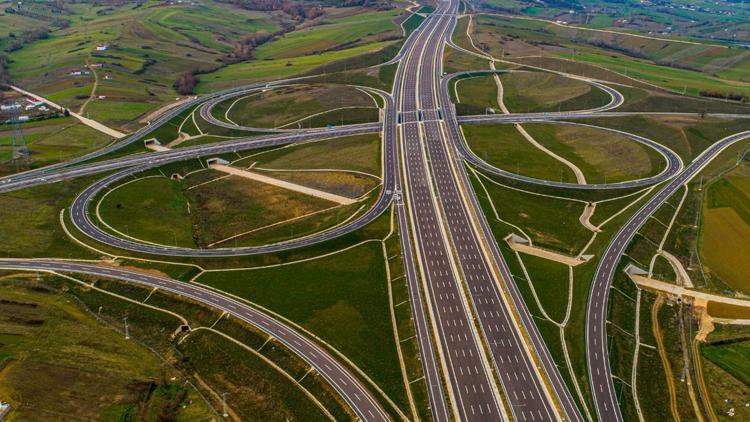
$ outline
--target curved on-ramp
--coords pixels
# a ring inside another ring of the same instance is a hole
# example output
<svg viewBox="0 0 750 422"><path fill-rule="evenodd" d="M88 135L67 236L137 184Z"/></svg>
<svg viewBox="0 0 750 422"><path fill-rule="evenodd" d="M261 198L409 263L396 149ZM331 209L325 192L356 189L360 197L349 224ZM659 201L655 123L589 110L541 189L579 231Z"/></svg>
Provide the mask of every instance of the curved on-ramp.
<svg viewBox="0 0 750 422"><path fill-rule="evenodd" d="M137 271L108 266L72 261L45 259L36 260L14 259L0 259L0 268L5 269L84 274L130 282L164 290L207 305L225 312L259 329L283 344L304 360L322 376L342 397L360 419L366 421L386 421L391 420L382 407L367 388L345 367L336 360L323 348L278 320L241 301L222 295L207 288Z"/></svg>

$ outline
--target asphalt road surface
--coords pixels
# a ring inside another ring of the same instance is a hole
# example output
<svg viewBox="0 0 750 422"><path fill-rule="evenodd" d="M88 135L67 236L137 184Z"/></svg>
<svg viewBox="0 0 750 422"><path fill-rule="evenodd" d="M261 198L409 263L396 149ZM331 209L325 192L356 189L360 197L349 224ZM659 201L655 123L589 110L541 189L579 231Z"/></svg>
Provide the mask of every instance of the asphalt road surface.
<svg viewBox="0 0 750 422"><path fill-rule="evenodd" d="M422 25L421 33L405 63L406 69L399 97L404 164L406 204L410 212L413 234L417 248L417 258L424 280L435 331L440 343L444 367L457 416L460 420L493 420L509 417L519 420L552 420L558 418L552 399L547 393L540 373L537 369L500 289L491 256L486 250L474 222L476 210L471 202L465 200L465 192L458 175L460 166L449 151L451 143L445 134L441 117L445 109L437 95L437 77L441 72L441 62L444 43L455 25L455 4L441 3L438 10ZM493 367L510 407L506 412L495 383ZM471 313L472 307L476 316L476 325Z"/></svg>
<svg viewBox="0 0 750 422"><path fill-rule="evenodd" d="M638 230L643 226L647 219L683 185L687 183L714 158L722 151L734 143L750 137L750 130L729 136L713 144L702 153L678 175L642 206L628 221L611 241L599 261L590 291L586 319L586 347L590 385L599 419L603 421L623 421L617 400L612 379L608 353L606 325L609 294L616 270L625 250Z"/></svg>
<svg viewBox="0 0 750 422"><path fill-rule="evenodd" d="M0 268L7 269L94 275L105 278L121 280L164 290L202 303L225 312L261 330L283 344L303 359L337 391L360 419L367 421L386 421L391 420L369 390L347 369L336 360L324 349L278 320L242 302L199 286L137 271L108 266L60 260L0 259Z"/></svg>

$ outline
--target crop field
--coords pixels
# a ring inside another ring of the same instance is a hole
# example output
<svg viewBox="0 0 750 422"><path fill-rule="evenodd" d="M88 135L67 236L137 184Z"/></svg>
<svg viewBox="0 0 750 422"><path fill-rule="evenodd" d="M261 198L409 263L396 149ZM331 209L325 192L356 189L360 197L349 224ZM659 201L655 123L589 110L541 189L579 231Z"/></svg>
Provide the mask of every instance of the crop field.
<svg viewBox="0 0 750 422"><path fill-rule="evenodd" d="M706 345L701 348L701 353L709 360L728 372L733 376L747 385L750 385L750 369L747 364L750 359L750 342L746 341L737 341L724 344L710 344Z"/></svg>
<svg viewBox="0 0 750 422"><path fill-rule="evenodd" d="M22 166L21 170L47 165L85 154L109 143L111 139L107 136L78 122L74 117L64 117L46 120L20 124L21 129L28 149L31 154L29 163ZM16 171L15 165L9 162L12 156L12 140L13 130L10 125L0 125L0 174L12 173Z"/></svg>
<svg viewBox="0 0 750 422"><path fill-rule="evenodd" d="M706 190L706 198L704 203L700 239L700 251L705 265L710 269L710 273L716 276L725 284L731 288L741 292L750 292L750 285L747 281L747 275L750 271L750 263L747 258L750 253L750 180L748 176L748 166L744 165L736 169L710 185Z"/></svg>
<svg viewBox="0 0 750 422"><path fill-rule="evenodd" d="M209 418L213 415L203 402L179 380L167 381L176 374L168 369L152 352L100 323L75 302L60 294L32 288L24 288L12 282L0 285L0 327L2 342L0 349L3 370L0 376L0 389L5 401L13 405L13 417L19 420L36 418L45 415L56 418L121 420L130 418L149 419L153 417Z"/></svg>
<svg viewBox="0 0 750 422"><path fill-rule="evenodd" d="M362 108L371 108L376 109L377 105L371 96L355 88L338 85L301 85L282 88L250 95L237 100L230 99L216 106L213 111L215 117L227 120L243 126L272 128L276 127L287 128L293 128L298 125L311 126L313 122L312 118L333 110L346 108L346 115ZM320 121L315 121L316 126L320 126ZM338 120L333 123L339 124Z"/></svg>

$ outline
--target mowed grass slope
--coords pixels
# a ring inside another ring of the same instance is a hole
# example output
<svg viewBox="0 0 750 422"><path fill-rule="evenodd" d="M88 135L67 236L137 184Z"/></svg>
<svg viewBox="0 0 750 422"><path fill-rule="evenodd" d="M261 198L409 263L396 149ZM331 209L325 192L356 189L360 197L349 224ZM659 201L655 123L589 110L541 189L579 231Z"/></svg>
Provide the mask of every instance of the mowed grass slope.
<svg viewBox="0 0 750 422"><path fill-rule="evenodd" d="M580 126L533 124L528 124L523 127L537 141L553 152L570 161L578 167L585 175L588 183L611 183L647 177L657 174L665 165L664 160L656 151L649 147L635 142L618 134L589 127Z"/></svg>
<svg viewBox="0 0 750 422"><path fill-rule="evenodd" d="M204 273L197 281L250 300L299 324L336 348L349 358L380 386L403 410L407 409L404 389L394 342L393 329L390 320L385 264L380 241L368 243L322 258L286 265L238 271Z"/></svg>
<svg viewBox="0 0 750 422"><path fill-rule="evenodd" d="M24 288L12 283L0 285L0 359L3 369L0 373L0 391L5 401L12 404L12 416L14 420L53 419L79 420L156 420L157 416L183 419L209 419L213 414L195 394L183 395L188 391L181 381L167 381L177 373L167 369L156 355L136 342L126 340L122 335L96 320L70 297L36 288Z"/></svg>
<svg viewBox="0 0 750 422"><path fill-rule="evenodd" d="M378 135L359 135L268 150L234 161L233 166L244 169L254 164L255 170L270 176L327 192L362 200L351 205L342 205L328 200L237 176L232 176L210 169L191 172L183 180L173 180L160 174L127 181L102 196L99 208L102 221L121 233L149 242L187 247L229 247L267 244L307 235L332 227L363 211L378 193L380 169L380 144ZM178 165L160 169L164 174L171 175L173 171L180 171Z"/></svg>
<svg viewBox="0 0 750 422"><path fill-rule="evenodd" d="M341 85L306 85L281 88L248 96L237 100L228 100L214 107L214 115L218 118L226 119L240 125L258 127L283 127L288 125L292 128L296 128L296 123L307 126L312 123L306 118L340 108L347 108L347 114L362 108L375 108L377 105L369 95L355 88Z"/></svg>

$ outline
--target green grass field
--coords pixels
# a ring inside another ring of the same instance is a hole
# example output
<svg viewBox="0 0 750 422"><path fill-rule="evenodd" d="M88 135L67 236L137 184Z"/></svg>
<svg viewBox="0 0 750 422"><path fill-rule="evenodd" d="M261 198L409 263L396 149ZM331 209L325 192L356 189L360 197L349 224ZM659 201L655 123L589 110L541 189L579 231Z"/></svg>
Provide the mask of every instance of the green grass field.
<svg viewBox="0 0 750 422"><path fill-rule="evenodd" d="M750 360L750 342L746 341L740 341L724 344L709 344L701 347L701 353L706 358L728 372L733 376L747 385L750 385L750 365L747 364Z"/></svg>
<svg viewBox="0 0 750 422"><path fill-rule="evenodd" d="M80 123L73 117L64 117L21 124L20 126L28 149L31 154L30 161L16 169L16 165L8 162L12 156L12 142L13 128L8 125L0 125L0 175L51 164L85 154L105 145L111 141L110 137Z"/></svg>
<svg viewBox="0 0 750 422"><path fill-rule="evenodd" d="M478 41L498 57L504 54L508 60L523 59L532 56L542 56L572 59L616 72L631 78L679 92L685 91L691 95L698 95L699 90L742 93L750 93L745 76L750 68L750 53L742 49L730 49L705 45L698 45L634 37L628 35L578 30L541 21L508 18L496 16L480 15L476 20L474 35Z"/></svg>
<svg viewBox="0 0 750 422"><path fill-rule="evenodd" d="M283 170L288 169L337 169L359 171L380 176L380 140L378 135L356 135L315 142L299 144L274 150L238 161L237 165L250 166L254 161L258 167Z"/></svg>
<svg viewBox="0 0 750 422"><path fill-rule="evenodd" d="M348 10L345 16L338 17L324 18L315 25L302 28L286 34L279 38L263 45L257 49L256 56L257 60L281 59L322 53L328 51L375 42L397 35L396 26L392 20L399 14L398 9L394 9L382 11L355 10Z"/></svg>
<svg viewBox="0 0 750 422"><path fill-rule="evenodd" d="M665 167L664 159L654 150L617 134L588 127L559 125L530 124L523 126L537 141L553 152L575 164L584 174L588 183L609 183L648 177L656 174Z"/></svg>
<svg viewBox="0 0 750 422"><path fill-rule="evenodd" d="M405 398L390 320L384 262L380 244L375 241L326 257L305 262L281 266L241 271L204 273L197 281L250 300L284 316L301 325L337 348L362 369L406 412Z"/></svg>
<svg viewBox="0 0 750 422"><path fill-rule="evenodd" d="M142 114L177 96L171 86L177 73L192 69L211 69L217 67L216 60L234 48L234 43L247 34L257 31L277 31L286 20L282 15L244 10L224 3L210 1L194 5L173 5L123 6L77 5L61 16L70 22L69 28L52 31L48 39L36 41L12 53L10 72L15 82L33 92L46 96L75 110L89 94L93 77L73 77L68 75L71 71L83 68L88 63L102 63L103 67L96 69L99 79L98 95L105 95L106 99L92 102L87 108L91 117L116 126L123 126ZM94 47L101 44L109 46L107 51L95 52ZM31 7L37 9L44 6L39 3ZM0 22L10 15L0 16Z"/></svg>
<svg viewBox="0 0 750 422"><path fill-rule="evenodd" d="M247 179L207 170L189 176L181 182L158 176L143 178L114 189L101 201L100 208L102 221L122 234L153 243L186 247L224 247L265 244L310 234L325 229L345 220L355 213L363 204L340 206L330 201ZM374 181L368 177L332 172L330 174L304 173L282 174L282 178L312 187L350 195L354 198L374 187ZM268 176L275 177L274 172L268 172Z"/></svg>
<svg viewBox="0 0 750 422"><path fill-rule="evenodd" d="M330 111L341 108L348 108L343 110L344 114L353 114L360 108L373 108L377 120L377 105L370 95L351 87L339 85L301 85L281 88L248 96L238 99L231 99L217 105L213 111L215 117L245 126L275 128L295 128L299 125L304 127L313 126L319 127L331 123L339 124L339 120L332 122L326 122L324 118Z"/></svg>
<svg viewBox="0 0 750 422"><path fill-rule="evenodd" d="M572 171L566 166L529 143L516 129L514 125L497 124L495 125L467 125L461 126L467 142L474 153L485 161L494 166L518 174L548 180L571 182L575 182L575 177Z"/></svg>
<svg viewBox="0 0 750 422"><path fill-rule="evenodd" d="M4 283L0 288L2 322L0 326L2 342L0 349L3 370L0 376L0 392L13 407L12 416L15 420L33 419L43 415L52 415L56 418L75 419L126 420L131 419L154 420L158 418L201 419L212 417L212 413L196 393L182 384L182 377L171 378L179 374L164 366L157 356L139 344L125 339L122 335L96 320L77 303L64 295L33 288L24 288L14 283Z"/></svg>
<svg viewBox="0 0 750 422"><path fill-rule="evenodd" d="M325 52L321 54L284 59L278 59L248 62L231 65L206 75L201 75L197 91L201 93L205 93L234 86L238 86L262 80L269 80L285 78L309 72L318 67L340 60L348 59L378 51L393 44L389 41L383 41L342 50Z"/></svg>
<svg viewBox="0 0 750 422"><path fill-rule="evenodd" d="M704 265L708 267L710 275L716 277L732 289L745 293L750 292L750 285L747 281L747 275L750 271L750 264L746 258L750 252L750 179L747 165L743 165L713 183L706 189L699 243L699 248Z"/></svg>

